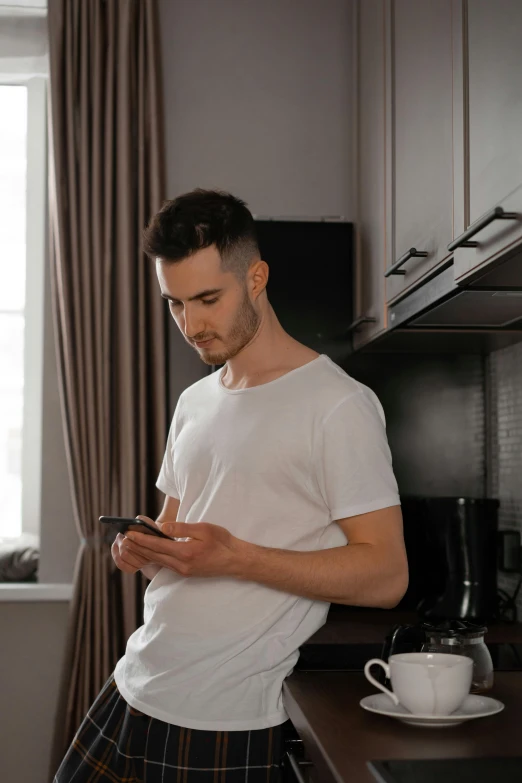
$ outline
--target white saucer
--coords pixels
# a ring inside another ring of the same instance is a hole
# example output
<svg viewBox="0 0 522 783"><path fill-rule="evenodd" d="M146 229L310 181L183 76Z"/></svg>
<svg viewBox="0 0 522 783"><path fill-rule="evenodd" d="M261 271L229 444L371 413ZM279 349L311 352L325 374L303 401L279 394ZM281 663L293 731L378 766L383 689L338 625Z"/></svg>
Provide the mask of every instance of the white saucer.
<svg viewBox="0 0 522 783"><path fill-rule="evenodd" d="M389 697L385 694L373 694L364 698L360 702L360 706L364 709L378 714L396 718L405 723L411 725L437 728L458 725L468 720L494 715L502 711L505 705L501 702L490 697L471 694L467 696L463 704L453 713L447 716L417 715L412 714L401 705L395 706Z"/></svg>

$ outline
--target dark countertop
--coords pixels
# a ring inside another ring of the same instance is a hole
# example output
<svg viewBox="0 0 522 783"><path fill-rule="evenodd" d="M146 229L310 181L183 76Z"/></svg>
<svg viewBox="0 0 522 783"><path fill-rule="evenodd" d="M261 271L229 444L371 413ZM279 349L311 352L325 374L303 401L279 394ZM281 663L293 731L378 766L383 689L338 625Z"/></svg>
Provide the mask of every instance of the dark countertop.
<svg viewBox="0 0 522 783"><path fill-rule="evenodd" d="M522 672L496 672L491 696L507 705L503 712L490 718L473 720L459 726L435 730L408 726L392 719L365 712L359 705L360 699L376 691L360 672L303 672L295 671L283 682L283 700L290 719L305 744L307 756L313 761L321 783L376 783L365 763L373 759L438 758L522 755ZM354 610L333 605L325 625L308 640L308 644L382 644L386 635L395 624L409 624L417 621L415 614L390 610ZM492 643L505 642L522 643L522 624L489 624L486 641Z"/></svg>
<svg viewBox="0 0 522 783"><path fill-rule="evenodd" d="M322 783L375 783L375 779L367 768L366 762L370 760L403 759L432 759L466 757L521 756L522 746L522 672L497 672L491 695L506 704L504 711L492 717L472 720L458 726L434 729L407 726L391 718L368 713L359 706L360 699L376 691L360 672L295 672L283 682L283 701L290 720L304 742L307 756L314 763L316 780Z"/></svg>

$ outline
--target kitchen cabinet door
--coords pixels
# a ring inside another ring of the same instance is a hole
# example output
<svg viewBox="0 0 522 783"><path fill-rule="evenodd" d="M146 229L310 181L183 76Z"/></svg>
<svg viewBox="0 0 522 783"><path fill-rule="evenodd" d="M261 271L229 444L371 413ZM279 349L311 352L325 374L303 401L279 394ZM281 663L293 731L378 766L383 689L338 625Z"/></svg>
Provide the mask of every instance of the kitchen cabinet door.
<svg viewBox="0 0 522 783"><path fill-rule="evenodd" d="M389 224L391 239L387 268L388 272L413 249L423 255L408 257L386 280L386 299L390 303L451 257L446 247L453 236L453 216L452 109L452 0L387 0L387 11L390 58L387 74L394 112L387 119L387 134L389 147L392 207Z"/></svg>
<svg viewBox="0 0 522 783"><path fill-rule="evenodd" d="M472 224L485 225L468 238L476 247L459 247L454 250L455 275L457 282L467 281L508 250L515 250L522 240L522 0L453 0L454 22L456 179L455 202L457 209L455 227L456 241ZM493 208L500 208L493 220ZM502 211L512 217L501 218Z"/></svg>
<svg viewBox="0 0 522 783"><path fill-rule="evenodd" d="M356 115L357 123L355 163L357 167L357 200L358 218L356 224L356 262L353 341L354 348L359 348L386 329L385 282L384 274L386 263L386 192L385 129L387 108L385 102L385 0L358 0L356 7L357 85Z"/></svg>

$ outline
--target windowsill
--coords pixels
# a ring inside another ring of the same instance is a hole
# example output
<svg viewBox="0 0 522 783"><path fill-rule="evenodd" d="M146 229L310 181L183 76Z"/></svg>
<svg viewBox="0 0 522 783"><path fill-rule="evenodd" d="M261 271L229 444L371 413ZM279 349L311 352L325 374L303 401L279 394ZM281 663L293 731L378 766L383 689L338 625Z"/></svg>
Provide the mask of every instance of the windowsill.
<svg viewBox="0 0 522 783"><path fill-rule="evenodd" d="M0 602L27 601L68 601L72 598L73 588L73 584L59 583L49 583L45 584L41 583L13 583L0 583Z"/></svg>

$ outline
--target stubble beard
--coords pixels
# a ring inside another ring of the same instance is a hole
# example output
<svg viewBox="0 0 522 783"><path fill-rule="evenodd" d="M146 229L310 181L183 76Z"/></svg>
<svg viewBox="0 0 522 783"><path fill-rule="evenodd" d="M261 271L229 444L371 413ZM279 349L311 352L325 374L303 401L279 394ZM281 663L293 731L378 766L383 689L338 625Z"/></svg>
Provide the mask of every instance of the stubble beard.
<svg viewBox="0 0 522 783"><path fill-rule="evenodd" d="M246 287L245 286L243 299L236 314L234 321L223 348L220 352L215 352L211 353L207 351L199 354L202 361L209 365L221 365L238 354L252 339L258 328L261 318L250 301Z"/></svg>

